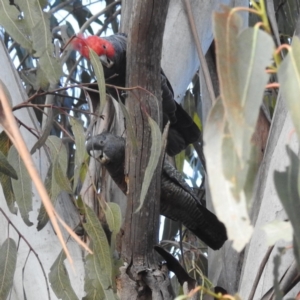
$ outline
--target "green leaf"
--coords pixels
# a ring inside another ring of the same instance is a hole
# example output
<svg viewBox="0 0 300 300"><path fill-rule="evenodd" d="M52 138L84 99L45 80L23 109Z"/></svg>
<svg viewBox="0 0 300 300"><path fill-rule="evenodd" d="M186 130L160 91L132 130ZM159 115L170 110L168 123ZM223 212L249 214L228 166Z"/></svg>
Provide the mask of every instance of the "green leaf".
<svg viewBox="0 0 300 300"><path fill-rule="evenodd" d="M225 130L228 125L225 119L225 112L222 102L219 98L212 108L207 120L204 132L204 151L207 163L207 169L209 180L209 184L213 202L216 213L219 219L225 224L229 240L233 240L233 246L237 251L241 251L250 238L253 231L247 211L246 199L244 191L241 191L238 195L238 202L232 192L233 183L225 178L224 167L223 154L225 150L223 148L224 138L226 138L226 132ZM226 175L230 174L229 171Z"/></svg>
<svg viewBox="0 0 300 300"><path fill-rule="evenodd" d="M2 173L0 173L0 181L6 202L9 209L12 214L17 214L18 209L15 206L15 197L12 188L11 178L7 176ZM3 130L0 135L0 150L6 157L12 144L10 140L6 134Z"/></svg>
<svg viewBox="0 0 300 300"><path fill-rule="evenodd" d="M96 266L93 262L93 255L89 254L88 254L86 258L85 273L86 274L84 282L84 289L86 293L86 296L82 298L84 299L82 300L106 300L106 298L102 287L100 283L89 277L89 273L93 274L94 273L96 272L95 268Z"/></svg>
<svg viewBox="0 0 300 300"><path fill-rule="evenodd" d="M299 184L300 179L299 172L299 159L295 153L287 146L286 149L290 160L290 164L284 172L275 171L274 176L275 186L279 197L293 227L294 233L294 240L295 248L294 246L295 255L297 262L299 268L300 266L300 260L299 262L300 254L300 220L298 214L300 207Z"/></svg>
<svg viewBox="0 0 300 300"><path fill-rule="evenodd" d="M39 1L25 0L18 0L17 3L24 14L24 19L28 25L28 27L32 29L36 23L40 20L41 16L41 8L39 3L37 2Z"/></svg>
<svg viewBox="0 0 300 300"><path fill-rule="evenodd" d="M41 205L37 219L38 220L37 229L39 231L44 228L44 226L48 223L49 219L49 217L43 204L42 202ZM44 183L46 189L49 196L51 200L52 203L53 201L53 197L51 188L52 186L52 164L51 164L48 170Z"/></svg>
<svg viewBox="0 0 300 300"><path fill-rule="evenodd" d="M49 136L46 142L46 145L49 150L49 154L52 162L58 162L56 164L52 163L51 164L48 170L46 178L44 183L51 200L51 202L55 205L57 199L62 190L59 184L55 178L55 169L58 163L63 174L66 174L67 169L68 165L68 159L66 147L63 143L61 139L55 136ZM42 204L39 212L38 219L37 229L40 230L46 225L49 219L48 214L47 214L43 204Z"/></svg>
<svg viewBox="0 0 300 300"><path fill-rule="evenodd" d="M297 133L299 139L300 135L300 118L299 120L300 112L300 105L299 101L300 89L300 40L296 35L293 39L292 47L288 54L280 65L278 73L278 77L280 85L280 89L286 102L289 111Z"/></svg>
<svg viewBox="0 0 300 300"><path fill-rule="evenodd" d="M32 182L27 170L19 154L14 146L12 146L8 154L8 161L13 167L16 171L19 180L12 179L12 186L15 197L22 217L25 223L29 226L34 225L29 219L29 212L32 211Z"/></svg>
<svg viewBox="0 0 300 300"><path fill-rule="evenodd" d="M63 250L61 252L50 269L49 278L49 280L51 284L52 289L58 298L63 300L78 299L71 285L67 270L64 264L64 260L67 258Z"/></svg>
<svg viewBox="0 0 300 300"><path fill-rule="evenodd" d="M221 95L230 132L232 136L234 145L242 167L247 160L250 154L249 145L255 127L263 97L265 86L268 81L269 75L265 72L265 68L270 65L274 46L272 37L257 27L253 28L249 28L241 32L241 18L238 14L234 13L228 8L224 8L224 12L214 14L214 29L217 53L217 63L220 82Z"/></svg>
<svg viewBox="0 0 300 300"><path fill-rule="evenodd" d="M10 238L8 238L2 245L0 249L0 299L7 299L8 296L13 285L13 279L16 267L17 255L17 249L16 244L14 240Z"/></svg>
<svg viewBox="0 0 300 300"><path fill-rule="evenodd" d="M19 18L20 13L19 12L15 6L9 5L9 1L0 1L0 25L4 27L5 29L14 40L25 48L31 51L32 47L31 41L28 37L30 31L25 21Z"/></svg>
<svg viewBox="0 0 300 300"><path fill-rule="evenodd" d="M111 257L110 248L104 231L101 224L96 215L90 208L86 206L85 211L86 222L83 226L91 240L90 247L94 254L92 255L89 254L86 259L86 267L87 273L90 279L93 280L93 285L95 289L99 289L101 286L107 298L108 299L112 299L113 293L111 289L112 285L112 261Z"/></svg>
<svg viewBox="0 0 300 300"><path fill-rule="evenodd" d="M0 151L0 173L2 173L12 178L17 180L18 178L17 174L13 167L11 165L7 160L6 156Z"/></svg>
<svg viewBox="0 0 300 300"><path fill-rule="evenodd" d="M120 207L119 205L115 203L109 202L108 204L107 202L104 211L107 223L111 232L112 232L111 239L111 247L112 253L115 249L116 237L121 228L122 222L122 216L121 212Z"/></svg>
<svg viewBox="0 0 300 300"><path fill-rule="evenodd" d="M84 162L86 153L85 146L85 137L84 130L83 126L81 122L74 118L70 118L70 123L72 127L73 134L74 134L76 150L75 155L74 177L73 184L73 188L74 192L77 187L78 181L80 177L80 172L82 163Z"/></svg>
<svg viewBox="0 0 300 300"><path fill-rule="evenodd" d="M118 102L122 112L125 118L126 122L126 127L128 134L129 137L132 143L133 147L133 151L136 152L138 147L138 145L135 133L133 128L133 123L131 118L127 110L126 106L122 103L120 99L118 99Z"/></svg>
<svg viewBox="0 0 300 300"><path fill-rule="evenodd" d="M122 217L120 207L119 205L115 203L109 202L110 203L106 203L106 206L104 211L107 223L111 232L115 232L116 234L120 231L122 223Z"/></svg>
<svg viewBox="0 0 300 300"><path fill-rule="evenodd" d="M100 100L100 107L99 111L100 115L102 114L106 101L106 90L104 73L102 64L97 54L91 49L89 49L90 59L92 65L95 73L98 85Z"/></svg>
<svg viewBox="0 0 300 300"><path fill-rule="evenodd" d="M293 239L293 230L290 222L286 221L283 221L275 220L269 223L268 223L261 228L265 231L267 238L267 244L268 246L272 246L278 241L282 239L288 242L292 241Z"/></svg>
<svg viewBox="0 0 300 300"><path fill-rule="evenodd" d="M43 72L51 84L56 84L58 83L62 72L60 63L58 59L52 56L51 52L47 51L45 52L44 52L40 58L39 62L40 66L43 71Z"/></svg>
<svg viewBox="0 0 300 300"><path fill-rule="evenodd" d="M69 180L68 180L66 172L63 171L61 167L59 162L58 157L57 157L54 162L53 167L54 177L56 182L60 188L61 191L65 191L70 194L73 194L73 192L71 188Z"/></svg>
<svg viewBox="0 0 300 300"><path fill-rule="evenodd" d="M148 190L154 173L157 167L160 158L162 147L162 135L159 127L157 123L148 115L147 116L151 131L151 151L149 161L145 171L144 178L142 185L141 193L139 202L139 206L136 210L137 213L140 210L143 205L146 194Z"/></svg>
<svg viewBox="0 0 300 300"><path fill-rule="evenodd" d="M11 178L3 174L0 174L0 182L2 186L2 188L7 205L11 213L16 215L18 211L17 207L15 206L15 202L16 202L12 187Z"/></svg>

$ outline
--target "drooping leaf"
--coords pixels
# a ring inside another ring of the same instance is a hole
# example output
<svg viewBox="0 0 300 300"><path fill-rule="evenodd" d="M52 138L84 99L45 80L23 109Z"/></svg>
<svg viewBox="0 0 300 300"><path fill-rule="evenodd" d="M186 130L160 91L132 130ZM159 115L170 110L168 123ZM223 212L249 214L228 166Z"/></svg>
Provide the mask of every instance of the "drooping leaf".
<svg viewBox="0 0 300 300"><path fill-rule="evenodd" d="M111 248L113 252L115 250L116 236L120 230L121 229L122 221L122 216L121 212L120 207L118 204L111 202L108 203L107 202L104 211L107 223L111 232L112 232L111 239Z"/></svg>
<svg viewBox="0 0 300 300"><path fill-rule="evenodd" d="M12 179L12 186L15 197L17 203L22 217L25 223L30 227L33 223L29 219L29 212L32 211L32 182L27 170L19 154L14 146L12 146L8 154L8 161L13 167L16 171L19 180Z"/></svg>
<svg viewBox="0 0 300 300"><path fill-rule="evenodd" d="M48 81L52 84L56 84L58 82L62 72L60 64L57 58L54 57L54 48L52 42L52 36L49 19L50 17L48 13L44 12L43 8L49 3L46 1L33 1L25 0L18 3L24 14L24 20L28 26L31 30L31 34L33 43L33 47L35 51L35 56L40 58L39 62L39 66L43 72L43 77L38 77L41 86L46 86L45 79L46 75Z"/></svg>
<svg viewBox="0 0 300 300"><path fill-rule="evenodd" d="M18 210L16 206L15 205L15 196L13 192L11 180L11 178L3 174L0 174L0 181L4 195L7 205L11 213L16 215Z"/></svg>
<svg viewBox="0 0 300 300"><path fill-rule="evenodd" d="M300 208L299 179L299 165L299 159L295 153L287 146L286 149L290 160L290 164L284 172L275 171L274 175L275 187L281 202L288 216L293 228L294 232L294 249L295 255L297 262L299 268L300 266L300 260L299 262L300 254L300 220L298 216L298 212Z"/></svg>
<svg viewBox="0 0 300 300"><path fill-rule="evenodd" d="M67 270L64 264L64 260L67 258L63 250L61 252L53 264L50 269L49 278L49 280L51 284L52 289L58 298L63 300L78 299L71 285L70 278L69 278Z"/></svg>
<svg viewBox="0 0 300 300"><path fill-rule="evenodd" d="M18 179L17 174L13 167L11 166L7 160L6 156L0 151L0 173L4 174L12 178L17 180Z"/></svg>
<svg viewBox="0 0 300 300"><path fill-rule="evenodd" d="M92 255L89 254L86 259L86 268L88 276L93 282L93 287L98 290L101 286L108 300L109 299L113 299L112 284L112 262L110 250L107 238L101 224L96 215L90 208L86 206L85 211L86 222L83 226L89 236L91 240L90 247L94 254Z"/></svg>
<svg viewBox="0 0 300 300"><path fill-rule="evenodd" d="M38 220L37 229L39 231L44 228L44 226L48 223L49 219L49 217L43 204L42 202L41 205L37 219ZM53 198L52 191L51 186L52 188L52 164L51 164L48 170L44 183L46 189L49 196L52 201Z"/></svg>
<svg viewBox="0 0 300 300"><path fill-rule="evenodd" d="M267 83L269 76L264 70L271 62L272 54L274 47L272 37L257 27L247 29L241 32L241 18L238 14L234 13L228 8L224 8L223 12L214 14L214 29L216 45L218 71L220 82L221 95L224 106L225 112L229 125L229 130L231 133L238 157L243 159L241 161L242 166L249 156L249 144L254 131L265 87Z"/></svg>
<svg viewBox="0 0 300 300"><path fill-rule="evenodd" d="M11 178L7 176L2 173L0 173L0 181L6 202L9 209L11 213L16 214L18 210L15 206L15 197L12 188ZM0 135L0 150L6 157L12 144L5 131L2 131Z"/></svg>
<svg viewBox="0 0 300 300"><path fill-rule="evenodd" d="M85 273L86 274L84 282L84 289L86 293L86 296L82 299L85 300L106 300L104 292L102 287L100 283L94 280L92 274L92 278L89 277L89 273L93 274L97 271L94 269L98 266L95 264L93 259L93 255L89 254L88 254L86 258ZM91 248L91 243L90 246Z"/></svg>
<svg viewBox="0 0 300 300"><path fill-rule="evenodd" d="M70 123L72 127L73 134L74 134L76 150L75 155L74 179L73 182L73 189L74 191L77 187L78 181L80 176L80 172L81 166L85 159L86 152L85 147L85 136L83 126L81 122L74 118L70 118Z"/></svg>
<svg viewBox="0 0 300 300"><path fill-rule="evenodd" d="M263 226L263 230L265 231L267 238L267 245L270 246L274 245L276 242L282 239L288 242L292 241L293 239L293 230L290 222L276 220L273 221Z"/></svg>
<svg viewBox="0 0 300 300"><path fill-rule="evenodd" d="M43 72L51 84L55 84L60 81L59 80L62 72L61 70L61 66L57 58L53 57L48 51L44 52L39 61L41 69L43 70Z"/></svg>
<svg viewBox="0 0 300 300"><path fill-rule="evenodd" d="M111 202L107 203L106 202L106 207L104 211L105 212L106 220L108 224L110 231L113 232L118 233L121 227L122 223L122 217L120 207L118 204Z"/></svg>
<svg viewBox="0 0 300 300"><path fill-rule="evenodd" d="M133 147L133 151L136 151L138 146L137 145L137 141L136 136L133 129L133 124L129 114L126 107L121 101L119 98L118 102L120 106L122 112L125 118L126 122L126 126L128 134L129 137L132 143Z"/></svg>
<svg viewBox="0 0 300 300"><path fill-rule="evenodd" d="M28 37L30 31L25 21L19 18L20 13L15 6L13 6L9 5L9 1L0 1L0 25L4 27L5 29L14 40L25 48L29 50L31 50L32 46L32 44L29 38Z"/></svg>
<svg viewBox="0 0 300 300"><path fill-rule="evenodd" d="M71 188L69 180L67 177L67 176L66 172L63 171L59 162L58 157L57 157L54 162L53 167L54 177L56 182L59 186L61 191L65 191L70 194L73 194L73 192Z"/></svg>
<svg viewBox="0 0 300 300"><path fill-rule="evenodd" d="M16 267L17 255L17 249L16 244L14 240L10 238L9 238L5 240L0 249L0 299L7 299L8 296L13 285L13 279Z"/></svg>
<svg viewBox="0 0 300 300"><path fill-rule="evenodd" d="M300 112L300 105L298 96L300 92L300 40L296 35L293 39L293 41L291 49L279 67L278 76L279 81L281 90L284 98L287 103L288 108L299 139L300 135L300 122L299 118Z"/></svg>
<svg viewBox="0 0 300 300"><path fill-rule="evenodd" d="M225 225L227 230L228 239L233 241L233 246L237 251L241 251L252 235L253 229L251 225L247 210L246 199L244 191L239 192L238 197L238 202L234 197L232 191L232 182L228 181L223 173L224 163L222 159L222 155L223 151L222 146L224 140L226 124L225 117L225 113L222 102L219 98L214 105L207 119L206 126L204 132L204 151L207 163L207 169L210 189L215 210L218 217Z"/></svg>
<svg viewBox="0 0 300 300"><path fill-rule="evenodd" d="M41 148L45 143L50 134L51 130L53 126L53 122L54 118L53 113L53 109L49 109L47 119L45 124L43 127L43 131L41 135L37 141L33 146L30 152L31 155L35 153L35 151Z"/></svg>
<svg viewBox="0 0 300 300"><path fill-rule="evenodd" d="M104 74L103 67L101 62L99 59L98 55L91 49L89 51L91 63L93 67L96 77L98 85L100 100L100 108L99 110L100 116L102 112L106 102L106 90Z"/></svg>
<svg viewBox="0 0 300 300"><path fill-rule="evenodd" d="M151 149L149 161L145 171L144 177L142 185L141 193L139 202L139 206L136 211L137 212L140 210L143 205L146 194L147 193L152 179L158 163L160 158L162 147L162 135L159 127L157 123L148 115L147 116L151 131Z"/></svg>
<svg viewBox="0 0 300 300"><path fill-rule="evenodd" d="M60 186L55 177L55 169L58 163L60 169L63 174L66 174L67 169L68 165L68 158L66 148L61 139L55 136L49 136L46 142L46 146L49 150L49 154L52 162L49 167L45 181L45 186L50 197L52 203L55 204L58 197L62 190ZM42 203L39 211L37 229L40 230L46 225L49 219L48 214L47 214L43 204ZM56 164L53 163L56 162Z"/></svg>

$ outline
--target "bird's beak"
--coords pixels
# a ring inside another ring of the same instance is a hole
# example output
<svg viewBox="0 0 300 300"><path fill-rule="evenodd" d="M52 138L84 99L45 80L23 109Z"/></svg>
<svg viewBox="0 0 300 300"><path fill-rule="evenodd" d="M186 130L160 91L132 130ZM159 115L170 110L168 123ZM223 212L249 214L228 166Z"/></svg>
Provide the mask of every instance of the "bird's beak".
<svg viewBox="0 0 300 300"><path fill-rule="evenodd" d="M114 63L109 59L108 59L106 55L102 55L100 56L99 57L99 58L101 62L105 67L110 68L112 67Z"/></svg>

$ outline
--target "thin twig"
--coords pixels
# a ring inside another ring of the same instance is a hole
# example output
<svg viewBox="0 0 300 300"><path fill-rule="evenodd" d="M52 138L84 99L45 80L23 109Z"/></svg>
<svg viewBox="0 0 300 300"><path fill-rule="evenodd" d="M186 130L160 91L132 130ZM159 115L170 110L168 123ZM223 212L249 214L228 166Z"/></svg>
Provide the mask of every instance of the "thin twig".
<svg viewBox="0 0 300 300"><path fill-rule="evenodd" d="M80 29L79 33L83 33L90 25L93 21L99 18L102 14L107 13L110 9L116 5L120 4L122 2L120 1L115 1L113 2L107 6L102 10L94 15L86 21Z"/></svg>
<svg viewBox="0 0 300 300"><path fill-rule="evenodd" d="M260 265L257 273L253 284L252 287L248 300L252 300L254 296L260 279L267 262L274 247L275 246L270 246L267 251Z"/></svg>
<svg viewBox="0 0 300 300"><path fill-rule="evenodd" d="M191 28L192 33L195 41L196 47L198 54L205 81L210 98L210 99L213 105L214 104L216 100L212 82L208 68L207 64L201 45L198 35L196 27L195 22L190 3L190 0L184 0L186 7L188 18Z"/></svg>
<svg viewBox="0 0 300 300"><path fill-rule="evenodd" d="M32 247L30 244L17 228L11 221L1 207L0 210L3 215L6 219L9 225L11 225L15 230L18 233L19 237L20 238L26 243L30 250L35 256L40 266L45 279L46 285L47 286L48 298L51 299L50 294L49 287L46 274L41 261L37 253Z"/></svg>

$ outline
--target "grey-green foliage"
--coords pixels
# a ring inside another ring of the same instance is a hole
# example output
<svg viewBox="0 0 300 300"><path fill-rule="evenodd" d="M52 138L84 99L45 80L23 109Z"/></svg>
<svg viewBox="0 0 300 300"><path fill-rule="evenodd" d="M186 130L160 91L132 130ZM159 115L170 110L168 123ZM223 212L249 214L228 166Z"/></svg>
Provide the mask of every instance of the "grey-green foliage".
<svg viewBox="0 0 300 300"><path fill-rule="evenodd" d="M86 223L84 224L84 228L91 240L90 247L94 254L88 254L86 258L86 262L85 267L86 272L85 285L85 291L92 295L99 293L104 294L107 300L115 299L114 293L112 289L112 276L113 272L112 267L112 256L108 242L108 241L102 226L93 210L86 206L85 211ZM86 290L89 287L93 287L93 290ZM91 298L85 298L88 299L93 299Z"/></svg>
<svg viewBox="0 0 300 300"><path fill-rule="evenodd" d="M17 174L13 167L12 167L7 160L6 156L0 151L0 173L6 174L5 175L17 180L18 179Z"/></svg>
<svg viewBox="0 0 300 300"><path fill-rule="evenodd" d="M11 177L8 176L3 173L0 173L0 181L4 195L6 202L11 213L16 214L17 214L17 209L15 206L15 197L12 188ZM6 157L8 154L8 152L11 146L11 143L8 137L5 132L4 130L0 135L0 150Z"/></svg>
<svg viewBox="0 0 300 300"><path fill-rule="evenodd" d="M44 183L48 193L49 193L50 197L52 203L55 204L58 197L62 191L72 193L68 179L66 173L68 166L68 160L66 148L61 139L55 136L49 136L46 142L46 147L48 151L51 163L50 163L46 178ZM46 225L49 219L43 204L41 202L41 207L39 212L37 229L40 230Z"/></svg>
<svg viewBox="0 0 300 300"><path fill-rule="evenodd" d="M300 208L300 194L299 189L300 175L300 168L299 159L295 153L287 146L286 149L290 160L290 164L284 172L275 171L274 176L276 190L278 194L284 208L294 229L294 251L297 262L300 268L300 221L298 216L298 212Z"/></svg>
<svg viewBox="0 0 300 300"><path fill-rule="evenodd" d="M34 225L29 219L29 214L32 210L32 182L27 170L18 152L14 146L12 146L9 151L8 156L8 161L13 167L16 171L19 180L12 179L12 186L15 197L17 203L22 217L25 223L29 226Z"/></svg>
<svg viewBox="0 0 300 300"><path fill-rule="evenodd" d="M231 13L230 8L224 8L223 12L215 13L213 19L214 32L217 52L216 52L219 75L221 96L214 105L207 120L206 127L204 133L205 149L210 188L215 209L219 218L226 226L229 239L233 241L233 247L238 250L242 249L251 237L252 229L247 210L247 203L251 198L251 192L253 188L255 173L255 159L252 159L256 152L251 143L251 139L254 132L265 87L269 78L264 69L270 64L274 46L272 37L257 27L242 30L242 22L240 16L236 13Z"/></svg>
<svg viewBox="0 0 300 300"><path fill-rule="evenodd" d="M66 255L62 250L61 252L51 267L49 275L49 282L50 280L52 290L53 290L58 298L64 300L78 300L78 298L75 293L71 285L70 279L66 268L64 264L64 260L66 259Z"/></svg>
<svg viewBox="0 0 300 300"><path fill-rule="evenodd" d="M82 124L83 123L78 120L74 118L70 118L70 122L74 136L76 149L74 163L75 161L74 168L73 191L74 189L75 191L80 175L80 171L83 163L85 159L86 152L85 147L85 136L84 129Z"/></svg>
<svg viewBox="0 0 300 300"><path fill-rule="evenodd" d="M300 264L300 242L299 219L295 216L300 206L300 165L298 156L287 146L287 153L290 160L290 164L286 169L286 171L282 172L275 171L274 177L275 181L276 190L294 229L294 252L299 268ZM296 94L300 92L299 86L300 82L300 41L298 37L294 37L291 47L287 55L281 64L278 73L278 77L283 97L287 104L298 138L300 138L300 124L299 120L300 110L299 98Z"/></svg>
<svg viewBox="0 0 300 300"><path fill-rule="evenodd" d="M0 249L0 299L6 300L13 285L13 279L16 267L17 255L17 249L16 244L14 240L10 238L9 238L5 240Z"/></svg>

